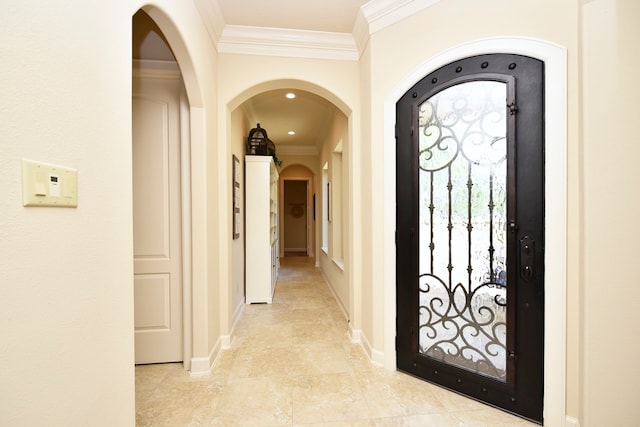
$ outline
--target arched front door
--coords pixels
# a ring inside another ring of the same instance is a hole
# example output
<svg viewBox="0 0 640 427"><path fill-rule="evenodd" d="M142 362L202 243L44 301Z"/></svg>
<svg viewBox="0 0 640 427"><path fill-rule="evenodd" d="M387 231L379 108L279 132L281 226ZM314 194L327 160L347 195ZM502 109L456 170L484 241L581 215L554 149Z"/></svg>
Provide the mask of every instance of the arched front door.
<svg viewBox="0 0 640 427"><path fill-rule="evenodd" d="M397 362L399 369L535 421L542 422L544 347L544 130L543 115L544 63L521 55L497 54L471 57L447 65L429 74L408 91L397 103Z"/></svg>

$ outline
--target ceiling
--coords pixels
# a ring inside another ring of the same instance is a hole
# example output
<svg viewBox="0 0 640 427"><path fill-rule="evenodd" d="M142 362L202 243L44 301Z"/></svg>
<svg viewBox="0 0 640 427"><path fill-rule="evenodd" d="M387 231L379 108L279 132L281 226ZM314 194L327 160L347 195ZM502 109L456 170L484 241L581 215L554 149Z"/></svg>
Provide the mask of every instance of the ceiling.
<svg viewBox="0 0 640 427"><path fill-rule="evenodd" d="M312 93L301 90L291 89L280 89L264 92L253 97L240 106L251 121L250 126L255 128L258 122L267 132L269 139L273 141L279 153L278 148L286 147L291 148L296 147L302 152L309 154L318 151L325 137L331 128L331 124L337 114L342 114L334 105L325 99ZM294 93L296 98L290 99L286 97L287 93ZM307 147L306 150L300 150L300 147ZM308 147L317 147L311 151ZM292 135L288 133L292 131L296 133Z"/></svg>
<svg viewBox="0 0 640 427"><path fill-rule="evenodd" d="M352 33L357 14L361 6L370 0L323 0L319 1L299 0L217 0L226 25L236 25L306 30L347 33Z"/></svg>
<svg viewBox="0 0 640 427"><path fill-rule="evenodd" d="M287 147L288 151L309 154L318 152L336 114L342 114L333 104L321 97L309 92L290 89L276 90L264 92L253 97L240 106L250 121L249 126L254 128L258 122L267 131L269 137L275 144L279 154L283 152L282 147ZM319 0L315 1L287 0L207 0L217 2L224 26L260 27L287 30L304 30L322 32L352 34L360 8L370 0ZM167 47L161 32L149 17L143 13L138 13L134 18L134 58L141 59L173 60L173 56ZM286 99L285 94L290 91L296 94L296 99ZM290 135L288 131L294 131L296 135Z"/></svg>

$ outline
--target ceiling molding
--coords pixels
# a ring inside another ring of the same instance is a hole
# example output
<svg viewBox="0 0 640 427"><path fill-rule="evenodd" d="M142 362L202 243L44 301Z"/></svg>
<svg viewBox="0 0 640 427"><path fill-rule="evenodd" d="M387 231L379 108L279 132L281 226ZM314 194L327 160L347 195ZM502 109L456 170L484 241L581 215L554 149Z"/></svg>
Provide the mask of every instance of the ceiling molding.
<svg viewBox="0 0 640 427"><path fill-rule="evenodd" d="M227 25L217 0L193 0L200 14L211 39L219 52L258 55L295 57L357 61L364 50L371 35L441 1L439 0L371 0L360 8L351 34L343 33L274 28Z"/></svg>
<svg viewBox="0 0 640 427"><path fill-rule="evenodd" d="M352 34L361 56L364 51L371 35L429 7L441 0L372 0L362 6L358 12Z"/></svg>
<svg viewBox="0 0 640 427"><path fill-rule="evenodd" d="M354 41L358 49L360 56L363 53L369 40L370 34L369 27L369 23L363 12L363 8L361 7L357 14L353 29L352 34Z"/></svg>
<svg viewBox="0 0 640 427"><path fill-rule="evenodd" d="M315 146L303 146L285 145L281 145L277 147L277 155L294 155L311 156L315 156L319 154L319 149Z"/></svg>
<svg viewBox="0 0 640 427"><path fill-rule="evenodd" d="M244 26L225 25L217 50L222 53L235 53L274 56L280 56L355 61L359 60L359 54L352 35L345 33L325 32L302 30Z"/></svg>
<svg viewBox="0 0 640 427"><path fill-rule="evenodd" d="M226 24L221 10L217 0L194 0L194 3L202 19L204 25L212 41L214 46L218 46L221 37Z"/></svg>
<svg viewBox="0 0 640 427"><path fill-rule="evenodd" d="M410 16L439 2L441 0L372 0L361 7L361 11L368 24L368 28L369 36Z"/></svg>

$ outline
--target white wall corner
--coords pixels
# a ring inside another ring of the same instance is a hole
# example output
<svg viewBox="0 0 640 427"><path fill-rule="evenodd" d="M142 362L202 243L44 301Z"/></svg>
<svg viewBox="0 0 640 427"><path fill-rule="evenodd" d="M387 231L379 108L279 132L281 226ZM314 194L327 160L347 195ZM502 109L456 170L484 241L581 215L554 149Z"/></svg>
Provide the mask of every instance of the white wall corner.
<svg viewBox="0 0 640 427"><path fill-rule="evenodd" d="M369 40L370 33L369 28L369 23L363 12L363 5L358 12L356 18L352 32L353 39L358 50L359 56L361 56L365 49Z"/></svg>
<svg viewBox="0 0 640 427"><path fill-rule="evenodd" d="M293 57L321 59L355 61L359 60L359 54L352 35L347 33L327 32L303 30L260 27L232 25L226 25L223 31L218 44L218 52L225 53Z"/></svg>
<svg viewBox="0 0 640 427"><path fill-rule="evenodd" d="M580 427L580 425L579 420L573 417L567 416L565 426L568 427Z"/></svg>
<svg viewBox="0 0 640 427"><path fill-rule="evenodd" d="M219 356L223 348L223 337L220 337L212 349L207 357L195 357L191 359L191 364L190 377L199 377L206 376L211 374L211 370L215 361Z"/></svg>
<svg viewBox="0 0 640 427"><path fill-rule="evenodd" d="M217 0L193 0L196 6L202 19L204 25L215 47L217 48L225 26L225 21Z"/></svg>

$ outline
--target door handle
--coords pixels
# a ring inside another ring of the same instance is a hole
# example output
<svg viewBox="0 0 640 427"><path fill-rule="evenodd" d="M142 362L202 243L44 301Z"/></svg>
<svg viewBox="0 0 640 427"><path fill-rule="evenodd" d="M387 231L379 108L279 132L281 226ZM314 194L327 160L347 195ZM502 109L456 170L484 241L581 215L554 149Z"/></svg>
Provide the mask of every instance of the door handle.
<svg viewBox="0 0 640 427"><path fill-rule="evenodd" d="M531 281L534 275L533 267L535 254L535 241L527 235L526 235L520 239L520 274L522 278L526 281Z"/></svg>

